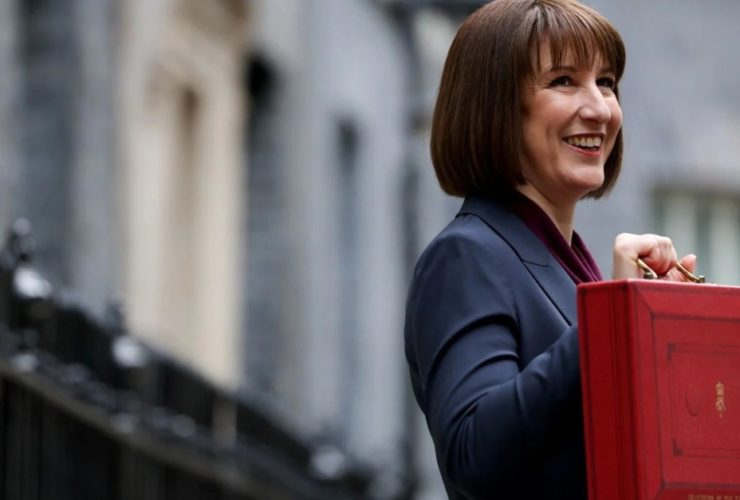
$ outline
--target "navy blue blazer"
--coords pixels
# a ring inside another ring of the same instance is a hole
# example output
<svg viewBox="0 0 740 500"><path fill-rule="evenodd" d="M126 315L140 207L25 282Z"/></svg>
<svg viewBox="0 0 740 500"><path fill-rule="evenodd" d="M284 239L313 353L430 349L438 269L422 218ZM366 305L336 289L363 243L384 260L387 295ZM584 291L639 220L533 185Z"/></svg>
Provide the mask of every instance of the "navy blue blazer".
<svg viewBox="0 0 740 500"><path fill-rule="evenodd" d="M448 493L451 499L576 499L587 498L579 367L575 284L550 252L519 218L498 201L481 197L468 197L454 220L430 243L418 260L408 294L405 330L405 349L415 396L426 418L435 446L438 464Z"/></svg>

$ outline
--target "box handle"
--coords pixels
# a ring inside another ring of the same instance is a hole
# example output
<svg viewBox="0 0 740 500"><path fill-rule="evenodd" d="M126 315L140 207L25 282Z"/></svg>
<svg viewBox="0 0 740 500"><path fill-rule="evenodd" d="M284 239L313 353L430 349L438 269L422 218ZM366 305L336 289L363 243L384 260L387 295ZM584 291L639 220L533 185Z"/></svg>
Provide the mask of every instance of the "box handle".
<svg viewBox="0 0 740 500"><path fill-rule="evenodd" d="M705 283L706 281L705 277L700 275L698 276L692 273L677 261L674 266L690 281L696 283ZM636 263L639 268L643 271L643 278L652 280L659 278L658 274L644 262L641 258L637 258Z"/></svg>

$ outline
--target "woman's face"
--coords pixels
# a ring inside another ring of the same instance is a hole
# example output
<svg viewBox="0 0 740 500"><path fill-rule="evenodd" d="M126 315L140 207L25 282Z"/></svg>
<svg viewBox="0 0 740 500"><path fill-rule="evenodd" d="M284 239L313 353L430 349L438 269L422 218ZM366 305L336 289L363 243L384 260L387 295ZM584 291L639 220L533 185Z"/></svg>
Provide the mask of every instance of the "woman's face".
<svg viewBox="0 0 740 500"><path fill-rule="evenodd" d="M540 47L540 67L529 81L525 82L522 92L522 118L523 130L520 157L525 183L520 189L529 196L544 197L552 206L565 207L575 203L588 193L600 187L604 181L604 165L611 152L622 123L622 112L615 92L615 74L602 57L595 57L594 68L576 67L573 56L566 53L560 67L552 67L549 43L545 42Z"/></svg>

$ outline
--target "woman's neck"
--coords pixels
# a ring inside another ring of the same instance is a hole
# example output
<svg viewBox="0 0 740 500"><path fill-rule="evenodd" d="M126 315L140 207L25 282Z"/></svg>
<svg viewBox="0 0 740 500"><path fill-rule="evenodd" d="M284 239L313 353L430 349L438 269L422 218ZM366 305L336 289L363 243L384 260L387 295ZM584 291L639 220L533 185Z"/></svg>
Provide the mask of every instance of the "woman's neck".
<svg viewBox="0 0 740 500"><path fill-rule="evenodd" d="M575 208L576 202L566 204L554 202L529 184L516 187L518 191L538 205L548 216L553 222L567 243L571 245L573 231Z"/></svg>

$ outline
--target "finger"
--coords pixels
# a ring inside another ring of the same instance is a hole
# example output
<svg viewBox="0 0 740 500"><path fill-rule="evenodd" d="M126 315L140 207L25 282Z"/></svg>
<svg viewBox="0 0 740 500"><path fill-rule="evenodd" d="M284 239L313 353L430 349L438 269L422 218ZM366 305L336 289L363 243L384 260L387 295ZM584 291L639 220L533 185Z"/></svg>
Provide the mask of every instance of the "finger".
<svg viewBox="0 0 740 500"><path fill-rule="evenodd" d="M639 253L642 248L641 243L641 237L637 235L626 233L621 233L615 239L613 249L613 256L612 279L625 279L642 277L642 273L637 266L635 262Z"/></svg>
<svg viewBox="0 0 740 500"><path fill-rule="evenodd" d="M616 238L614 244L614 252L615 256L619 256L631 261L634 261L638 256L646 255L652 250L655 245L654 236L649 234L641 235L626 233L621 233Z"/></svg>
<svg viewBox="0 0 740 500"><path fill-rule="evenodd" d="M651 244L647 254L640 255L644 262L654 270L657 274L662 275L667 273L674 267L677 260L677 254L670 239L662 236L650 235L650 238L646 238Z"/></svg>
<svg viewBox="0 0 740 500"><path fill-rule="evenodd" d="M663 280L675 282L690 282L691 280L682 273L675 267L659 279Z"/></svg>
<svg viewBox="0 0 740 500"><path fill-rule="evenodd" d="M679 269L674 267L662 278L668 281L685 282L692 282L692 280L683 274ZM692 254L688 254L680 259L681 265L686 268L692 275L695 271L696 265L696 256Z"/></svg>
<svg viewBox="0 0 740 500"><path fill-rule="evenodd" d="M622 233L616 237L613 250L613 277L617 279L642 277L643 273L636 265L636 261L638 257L644 258L648 257L648 265L653 267L664 259L661 256L660 239L657 235L649 234L638 235L626 233Z"/></svg>

